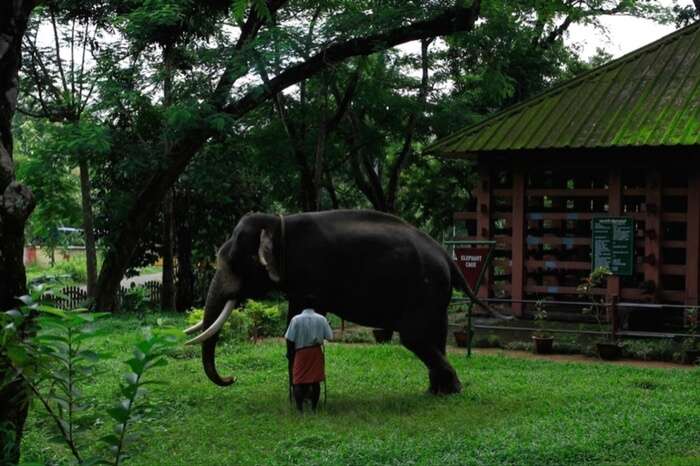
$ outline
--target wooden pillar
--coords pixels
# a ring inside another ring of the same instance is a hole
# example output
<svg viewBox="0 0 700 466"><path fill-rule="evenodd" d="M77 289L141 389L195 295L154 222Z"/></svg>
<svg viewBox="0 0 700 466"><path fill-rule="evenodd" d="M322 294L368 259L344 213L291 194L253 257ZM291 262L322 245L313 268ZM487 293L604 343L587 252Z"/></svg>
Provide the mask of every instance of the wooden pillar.
<svg viewBox="0 0 700 466"><path fill-rule="evenodd" d="M660 279L661 261L661 204L662 200L661 183L661 177L657 168L650 168L646 178L646 204L644 254L644 281L653 282L656 296L661 287Z"/></svg>
<svg viewBox="0 0 700 466"><path fill-rule="evenodd" d="M511 276L511 296L513 300L522 300L524 296L525 270L525 228L526 224L525 219L525 204L526 177L523 167L516 163L513 169L512 228L512 239L511 243L512 253ZM521 303L513 303L512 308L513 315L518 316L522 316L523 307Z"/></svg>
<svg viewBox="0 0 700 466"><path fill-rule="evenodd" d="M609 172L608 191L608 215L612 217L619 217L623 215L622 194L622 184L620 170L614 166ZM619 299L621 288L619 276L611 276L607 282L607 291L606 293L608 301L614 301Z"/></svg>
<svg viewBox="0 0 700 466"><path fill-rule="evenodd" d="M478 167L479 177L479 181L476 191L477 205L476 238L480 240L491 240L492 232L491 223L492 183L492 177L491 168L488 164L481 162ZM490 290L492 283L492 266L484 276L478 295L481 299L490 297Z"/></svg>
<svg viewBox="0 0 700 466"><path fill-rule="evenodd" d="M686 263L685 286L685 303L689 305L693 306L698 304L699 275L700 263L699 259L700 249L700 174L694 166L689 173L688 190L687 232L686 239Z"/></svg>

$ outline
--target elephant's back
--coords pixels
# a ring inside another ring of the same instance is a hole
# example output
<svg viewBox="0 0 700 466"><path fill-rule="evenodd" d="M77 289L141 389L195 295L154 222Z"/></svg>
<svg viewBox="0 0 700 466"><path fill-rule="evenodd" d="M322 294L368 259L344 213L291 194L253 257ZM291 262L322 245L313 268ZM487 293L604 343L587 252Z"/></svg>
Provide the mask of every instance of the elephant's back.
<svg viewBox="0 0 700 466"><path fill-rule="evenodd" d="M296 276L297 286L329 291L327 298L336 309L329 311L342 314L342 309L346 309L365 325L382 325L374 318L379 316L383 319L397 318L408 307L414 307L422 302L448 299L451 292L449 265L446 261L444 250L431 238L397 217L373 211L334 211L302 215L290 219L290 248L294 248L295 262L301 265Z"/></svg>

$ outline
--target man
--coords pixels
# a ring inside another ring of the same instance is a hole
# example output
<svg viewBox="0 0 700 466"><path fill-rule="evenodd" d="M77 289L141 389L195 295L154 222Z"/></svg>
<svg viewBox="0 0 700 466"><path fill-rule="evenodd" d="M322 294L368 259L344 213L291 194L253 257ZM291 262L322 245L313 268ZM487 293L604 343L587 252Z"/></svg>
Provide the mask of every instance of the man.
<svg viewBox="0 0 700 466"><path fill-rule="evenodd" d="M315 297L309 294L305 299L304 311L292 318L285 336L288 348L288 355L292 369L293 392L297 408L301 412L303 412L303 403L306 398L311 398L312 410L316 410L320 396L320 382L325 380L325 366L324 355L322 347L325 340L332 340L333 333L325 317L315 312Z"/></svg>

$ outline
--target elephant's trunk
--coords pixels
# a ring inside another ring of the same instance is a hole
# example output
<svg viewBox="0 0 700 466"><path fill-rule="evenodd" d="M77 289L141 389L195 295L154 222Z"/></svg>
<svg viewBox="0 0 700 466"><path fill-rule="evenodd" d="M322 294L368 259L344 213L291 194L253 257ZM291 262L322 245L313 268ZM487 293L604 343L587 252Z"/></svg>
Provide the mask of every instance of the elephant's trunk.
<svg viewBox="0 0 700 466"><path fill-rule="evenodd" d="M222 279L218 271L210 286L205 306L204 317L201 327L205 330L197 337L191 340L187 343L202 343L202 361L205 373L211 381L220 386L226 386L230 385L235 381L235 377L221 377L216 369L215 358L216 346L221 328L235 307L235 301L229 299L225 296L219 283Z"/></svg>

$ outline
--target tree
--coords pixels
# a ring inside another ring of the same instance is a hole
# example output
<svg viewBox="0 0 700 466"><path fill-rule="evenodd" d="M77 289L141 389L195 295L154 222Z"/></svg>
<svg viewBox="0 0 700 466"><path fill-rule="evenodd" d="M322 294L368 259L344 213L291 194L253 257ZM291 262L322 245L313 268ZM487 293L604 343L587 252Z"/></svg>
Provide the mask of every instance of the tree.
<svg viewBox="0 0 700 466"><path fill-rule="evenodd" d="M21 98L20 113L64 125L67 129L60 139L66 145L63 160L67 167L77 166L79 170L83 230L85 241L88 297L94 298L97 275L97 259L91 190L90 164L95 157L104 153L104 147L99 138L105 134L94 127L96 122L89 116L92 97L99 75L92 64L96 53L96 40L100 33L102 14L94 11L87 12L69 2L50 2L39 8L33 18L23 42L25 66L24 81L27 86ZM52 38L50 45L39 44L39 31L42 27ZM97 154L90 150L99 145ZM90 120L86 125L82 122L86 119Z"/></svg>
<svg viewBox="0 0 700 466"><path fill-rule="evenodd" d="M35 205L34 197L29 189L16 181L13 154L12 120L17 106L18 86L18 75L21 62L21 43L35 2L28 0L18 0L0 3L0 278L0 310L4 311L15 307L17 297L26 294L26 278L23 262L24 232L25 223ZM13 377L7 355L0 353L0 425L2 432L0 439L0 454L11 464L19 461L19 448L28 407L28 394L26 385L22 380Z"/></svg>
<svg viewBox="0 0 700 466"><path fill-rule="evenodd" d="M123 226L105 258L98 282L99 293L95 304L101 311L114 308L114 296L122 275L137 246L139 236L154 215L164 196L194 156L218 132L215 124L221 120L235 122L282 91L351 57L368 55L409 41L471 29L478 15L480 2L475 0L470 7L457 7L444 9L439 5L422 2L395 9L390 7L382 11L381 21L371 22L366 35L357 36L339 33L330 44L326 44L310 58L288 66L268 82L252 87L242 83L234 89L235 82L247 74L248 69L244 61L256 44L259 34L270 18L278 13L287 2L280 0L268 0L265 9L252 9L242 25L231 56L222 61L227 64L215 88L197 108L199 116L178 134L163 160L164 164L151 175L130 207L128 214L129 222ZM233 91L235 97L229 101L229 96Z"/></svg>
<svg viewBox="0 0 700 466"><path fill-rule="evenodd" d="M80 224L80 189L78 179L71 173L70 166L67 162L62 142L66 140L65 129L60 125L40 120L28 120L22 124L16 139L17 178L29 187L35 195L37 205L29 221L27 230L30 241L42 244L48 250L53 266L55 249L65 245L65 236L59 229L65 226L74 226Z"/></svg>

